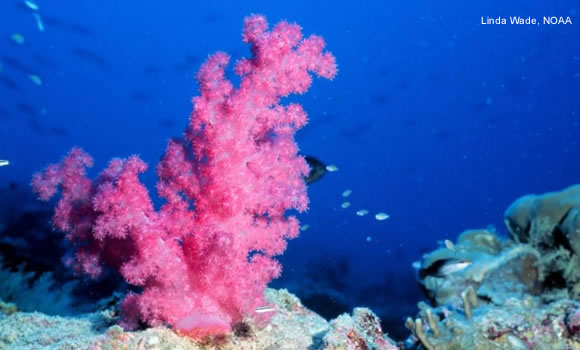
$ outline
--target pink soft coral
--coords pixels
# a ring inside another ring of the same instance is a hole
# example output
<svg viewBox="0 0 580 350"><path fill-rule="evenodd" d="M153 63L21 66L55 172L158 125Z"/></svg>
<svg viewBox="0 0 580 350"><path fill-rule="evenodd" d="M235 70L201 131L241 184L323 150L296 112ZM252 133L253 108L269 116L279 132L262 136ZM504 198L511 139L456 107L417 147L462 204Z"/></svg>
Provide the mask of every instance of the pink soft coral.
<svg viewBox="0 0 580 350"><path fill-rule="evenodd" d="M194 106L184 140L171 140L157 170L159 179L157 190L166 201L159 211L155 210L146 188L139 182L138 175L146 170L146 164L136 156L125 159L114 159L94 182L85 177L85 168L93 165L91 157L76 147L60 164L50 165L45 171L34 176L33 185L42 200L48 200L60 187L62 195L57 205L53 221L55 228L64 232L75 250L67 262L77 271L97 278L105 266L117 269L129 284L142 287L140 293L129 294L123 302L124 326L134 327L140 319L151 325L168 324L180 330L197 336L229 331L234 323L254 314L256 308L264 304L263 292L268 282L280 275L281 267L273 257L285 251L287 239L297 237L299 230L298 219L284 214L289 209L306 210L307 196L303 177L309 170L305 161L298 153L292 134L307 122L306 114L299 104L279 105L280 98L292 93L305 93L312 81L309 71L332 80L337 70L334 57L325 51L322 38L314 36L303 39L299 25L280 22L270 32L264 16L249 16L244 23L243 40L251 45L253 57L236 63L235 72L242 77L240 87L236 89L225 77L224 71L230 58L224 53L216 53L202 66L197 76L202 94L193 99Z"/></svg>

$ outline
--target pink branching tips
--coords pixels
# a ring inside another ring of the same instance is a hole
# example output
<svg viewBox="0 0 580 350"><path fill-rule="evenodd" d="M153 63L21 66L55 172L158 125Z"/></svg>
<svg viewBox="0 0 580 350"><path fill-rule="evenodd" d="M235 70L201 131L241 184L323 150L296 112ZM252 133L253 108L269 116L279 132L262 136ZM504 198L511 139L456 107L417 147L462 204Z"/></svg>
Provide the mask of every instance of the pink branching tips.
<svg viewBox="0 0 580 350"><path fill-rule="evenodd" d="M76 147L58 164L51 165L33 178L33 188L42 200L49 200L60 189L61 193L53 219L54 227L65 233L74 250L66 262L78 272L97 277L106 269L118 271L128 283L139 288L140 292L128 294L122 305L124 327L134 327L140 320L152 325L167 324L184 333L197 336L228 332L233 324L255 314L256 309L265 304L263 292L269 282L281 274L281 267L275 257L286 249L286 241L299 234L299 221L286 212L291 209L302 211L307 210L308 202L304 178L309 169L294 140L294 133L307 123L307 114L299 104L281 105L279 99L292 93L305 93L312 83L312 73L332 80L337 70L334 56L324 50L324 41L316 35L303 39L299 25L282 22L269 31L265 17L254 15L244 21L243 40L251 45L253 56L237 63L236 71L242 79L238 88L226 79L225 70L229 62L228 55L220 52L209 57L197 74L201 94L193 99L194 105L184 139L170 141L157 168L159 196L167 201L156 210L138 175L146 170L146 164L136 156L112 160L94 182L86 177L85 168L92 166L92 158Z"/></svg>

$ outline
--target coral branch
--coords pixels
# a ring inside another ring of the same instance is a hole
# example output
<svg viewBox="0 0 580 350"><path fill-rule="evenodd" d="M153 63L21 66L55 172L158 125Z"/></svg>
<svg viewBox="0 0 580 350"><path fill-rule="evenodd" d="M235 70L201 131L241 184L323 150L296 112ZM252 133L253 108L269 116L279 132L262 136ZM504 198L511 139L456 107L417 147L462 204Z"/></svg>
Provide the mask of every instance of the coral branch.
<svg viewBox="0 0 580 350"><path fill-rule="evenodd" d="M142 320L151 325L168 324L183 332L198 336L228 331L234 323L254 314L257 307L264 303L263 294L266 284L281 273L281 265L273 258L285 250L287 239L297 237L299 230L298 219L285 215L288 209L306 210L308 203L303 176L310 172L305 160L298 155L293 133L306 123L307 115L299 104L279 105L280 99L292 93L304 93L313 81L310 72L332 80L337 70L334 57L324 50L324 40L315 36L303 39L299 25L280 22L270 32L264 16L250 16L244 22L243 40L251 45L253 57L240 61L235 69L242 79L238 89L224 77L229 58L226 53L216 53L205 62L197 75L201 94L193 99L194 106L184 140L171 140L157 169L158 178L157 191L167 202L156 212L146 188L140 183L138 175L146 170L146 164L136 156L125 159L114 159L94 182L85 177L85 168L92 165L91 157L76 147L58 164L48 166L45 171L34 176L33 186L41 199L48 200L60 189L62 194L55 210L54 227L65 232L74 249L68 263L78 272L98 277L106 267L119 271L128 283L141 288L142 292L129 294L123 302L124 326L132 327Z"/></svg>

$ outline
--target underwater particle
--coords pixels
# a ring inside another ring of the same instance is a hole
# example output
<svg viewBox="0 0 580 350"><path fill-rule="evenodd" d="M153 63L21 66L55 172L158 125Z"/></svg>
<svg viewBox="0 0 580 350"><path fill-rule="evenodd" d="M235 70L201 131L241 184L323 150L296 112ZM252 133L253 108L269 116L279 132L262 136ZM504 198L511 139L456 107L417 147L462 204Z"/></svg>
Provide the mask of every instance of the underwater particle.
<svg viewBox="0 0 580 350"><path fill-rule="evenodd" d="M366 242L370 243L372 241L372 237L371 236L367 236L366 238Z"/></svg>
<svg viewBox="0 0 580 350"><path fill-rule="evenodd" d="M8 166L10 164L8 160L0 160L0 166Z"/></svg>
<svg viewBox="0 0 580 350"><path fill-rule="evenodd" d="M39 14L35 13L33 13L33 15L36 21L37 27L40 32L44 32L44 25L42 19Z"/></svg>
<svg viewBox="0 0 580 350"><path fill-rule="evenodd" d="M350 207L351 205L351 203L347 201L346 201L342 203L341 206L342 209L346 209Z"/></svg>
<svg viewBox="0 0 580 350"><path fill-rule="evenodd" d="M309 224L305 224L300 227L300 231L305 231L309 229L310 225Z"/></svg>
<svg viewBox="0 0 580 350"><path fill-rule="evenodd" d="M447 249L448 249L455 252L456 251L455 246L452 241L451 241L447 239L444 242L445 245Z"/></svg>
<svg viewBox="0 0 580 350"><path fill-rule="evenodd" d="M27 1L29 0L25 1L24 2L25 6L32 10L37 11L39 10L39 8L37 4L31 1Z"/></svg>
<svg viewBox="0 0 580 350"><path fill-rule="evenodd" d="M334 172L339 170L339 168L335 165L327 165L326 168L327 171L330 172Z"/></svg>
<svg viewBox="0 0 580 350"><path fill-rule="evenodd" d="M24 36L23 35L18 33L15 33L10 36L10 38L11 40L20 45L24 44L25 40Z"/></svg>
<svg viewBox="0 0 580 350"><path fill-rule="evenodd" d="M388 219L390 216L387 214L383 212L382 212L375 214L375 219L379 221L382 221Z"/></svg>
<svg viewBox="0 0 580 350"><path fill-rule="evenodd" d="M29 74L28 76L30 80L34 83L39 86L42 85L42 79L37 75L33 74Z"/></svg>
<svg viewBox="0 0 580 350"><path fill-rule="evenodd" d="M350 196L350 195L352 192L352 190L348 189L346 190L342 193L342 196L346 198L346 197Z"/></svg>
<svg viewBox="0 0 580 350"><path fill-rule="evenodd" d="M368 210L364 209L361 209L357 211L356 214L358 216L364 216L368 214L369 213Z"/></svg>

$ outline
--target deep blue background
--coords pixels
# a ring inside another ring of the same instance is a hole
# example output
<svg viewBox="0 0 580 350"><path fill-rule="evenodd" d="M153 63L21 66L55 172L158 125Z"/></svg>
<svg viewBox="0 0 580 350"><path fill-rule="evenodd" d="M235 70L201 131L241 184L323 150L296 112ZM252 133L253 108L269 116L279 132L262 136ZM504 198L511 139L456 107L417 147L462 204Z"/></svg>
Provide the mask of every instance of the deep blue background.
<svg viewBox="0 0 580 350"><path fill-rule="evenodd" d="M0 13L0 159L10 159L11 165L0 169L0 187L11 181L27 184L33 172L58 159L76 144L96 158L95 173L112 157L138 154L153 167L163 152L167 138L181 135L191 109L191 99L197 92L194 74L207 55L221 49L236 58L249 54L240 36L243 17L254 12L266 15L271 24L283 19L300 23L306 34L321 34L340 65L335 81L316 80L310 92L297 98L309 113L310 124L296 136L302 151L341 168L310 187L310 211L300 218L311 227L292 243L283 258L286 270L280 284L298 282L316 262L348 261L349 272L343 274L348 293L364 293L367 287L378 284L365 302L374 307L391 307L396 319L411 311L396 308L421 296L413 281L412 262L437 245L437 240L456 237L462 230L493 225L503 233L503 211L514 199L526 193L556 190L578 182L580 171L580 39L580 19L577 1L479 1L479 5L461 1L395 1L291 1L200 2L194 1L109 1L37 0L47 30L38 32L31 12L18 1L1 0ZM514 16L571 16L572 25L481 25L481 17ZM343 190L352 189L350 209L341 209ZM24 45L17 45L8 37L19 32L27 39ZM388 212L390 219L378 223L373 217L377 211ZM45 83L36 87L25 75L38 74ZM354 211L366 207L372 215L357 217ZM143 177L150 186L154 184L153 170Z"/></svg>

